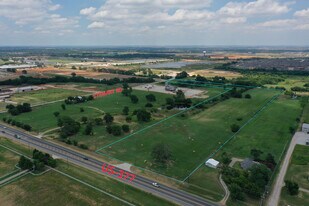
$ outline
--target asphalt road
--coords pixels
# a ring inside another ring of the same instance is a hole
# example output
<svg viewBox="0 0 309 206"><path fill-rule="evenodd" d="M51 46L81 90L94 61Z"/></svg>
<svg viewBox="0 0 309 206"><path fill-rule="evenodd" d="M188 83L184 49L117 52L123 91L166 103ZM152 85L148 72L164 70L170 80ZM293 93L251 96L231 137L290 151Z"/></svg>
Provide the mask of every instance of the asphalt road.
<svg viewBox="0 0 309 206"><path fill-rule="evenodd" d="M176 189L169 187L159 183L160 187L155 187L151 184L156 181L150 179L142 177L137 175L135 179L131 182L127 179L120 179L116 177L119 175L120 168L115 167L114 171L118 173L110 175L102 172L102 166L107 163L103 162L80 153L58 145L38 138L28 134L16 129L0 124L0 135L10 139L16 141L45 152L58 157L82 167L86 168L99 173L115 179L124 183L131 185L144 191L148 192L165 199L180 205L191 206L215 206L216 204L195 195ZM18 138L15 136L18 135Z"/></svg>

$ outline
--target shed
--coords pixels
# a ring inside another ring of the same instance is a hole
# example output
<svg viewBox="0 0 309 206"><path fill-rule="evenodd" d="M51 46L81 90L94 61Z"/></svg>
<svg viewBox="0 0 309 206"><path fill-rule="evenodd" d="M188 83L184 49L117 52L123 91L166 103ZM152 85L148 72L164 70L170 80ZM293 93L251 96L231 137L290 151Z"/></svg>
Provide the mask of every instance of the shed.
<svg viewBox="0 0 309 206"><path fill-rule="evenodd" d="M305 123L303 123L302 128L302 132L307 133L309 134L309 124Z"/></svg>
<svg viewBox="0 0 309 206"><path fill-rule="evenodd" d="M206 166L213 168L217 168L219 164L220 163L216 160L211 158L212 159L208 159L205 163Z"/></svg>

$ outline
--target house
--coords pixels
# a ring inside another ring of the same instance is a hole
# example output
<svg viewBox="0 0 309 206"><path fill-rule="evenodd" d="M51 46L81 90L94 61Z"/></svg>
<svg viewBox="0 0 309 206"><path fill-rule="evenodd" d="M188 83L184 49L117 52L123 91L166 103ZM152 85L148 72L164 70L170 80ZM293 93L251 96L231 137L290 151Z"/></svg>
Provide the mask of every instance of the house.
<svg viewBox="0 0 309 206"><path fill-rule="evenodd" d="M241 168L245 170L247 170L251 168L253 166L257 164L259 164L259 163L254 161L250 158L247 158L241 162Z"/></svg>
<svg viewBox="0 0 309 206"><path fill-rule="evenodd" d="M219 162L214 159L210 158L212 159L208 159L205 163L206 166L213 168L217 168L219 164Z"/></svg>
<svg viewBox="0 0 309 206"><path fill-rule="evenodd" d="M302 128L302 132L307 133L309 134L309 124L305 123L303 123Z"/></svg>

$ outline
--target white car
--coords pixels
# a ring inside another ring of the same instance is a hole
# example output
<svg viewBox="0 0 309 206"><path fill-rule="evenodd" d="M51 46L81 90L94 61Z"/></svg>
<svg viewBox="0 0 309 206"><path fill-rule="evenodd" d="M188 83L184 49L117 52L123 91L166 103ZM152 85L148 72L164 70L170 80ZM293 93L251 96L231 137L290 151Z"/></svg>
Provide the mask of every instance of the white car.
<svg viewBox="0 0 309 206"><path fill-rule="evenodd" d="M152 186L159 187L159 184L155 182L151 184L154 185Z"/></svg>

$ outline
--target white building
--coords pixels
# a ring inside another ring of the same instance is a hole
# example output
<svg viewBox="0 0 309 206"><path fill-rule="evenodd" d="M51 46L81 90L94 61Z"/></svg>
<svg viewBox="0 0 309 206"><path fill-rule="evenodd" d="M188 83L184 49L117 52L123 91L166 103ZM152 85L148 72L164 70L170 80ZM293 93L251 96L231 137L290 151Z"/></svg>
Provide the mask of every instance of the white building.
<svg viewBox="0 0 309 206"><path fill-rule="evenodd" d="M205 163L206 166L213 168L217 168L219 164L219 162L214 159L210 158L212 159L208 159Z"/></svg>
<svg viewBox="0 0 309 206"><path fill-rule="evenodd" d="M308 133L309 135L309 124L305 123L303 123L302 128L302 132Z"/></svg>

